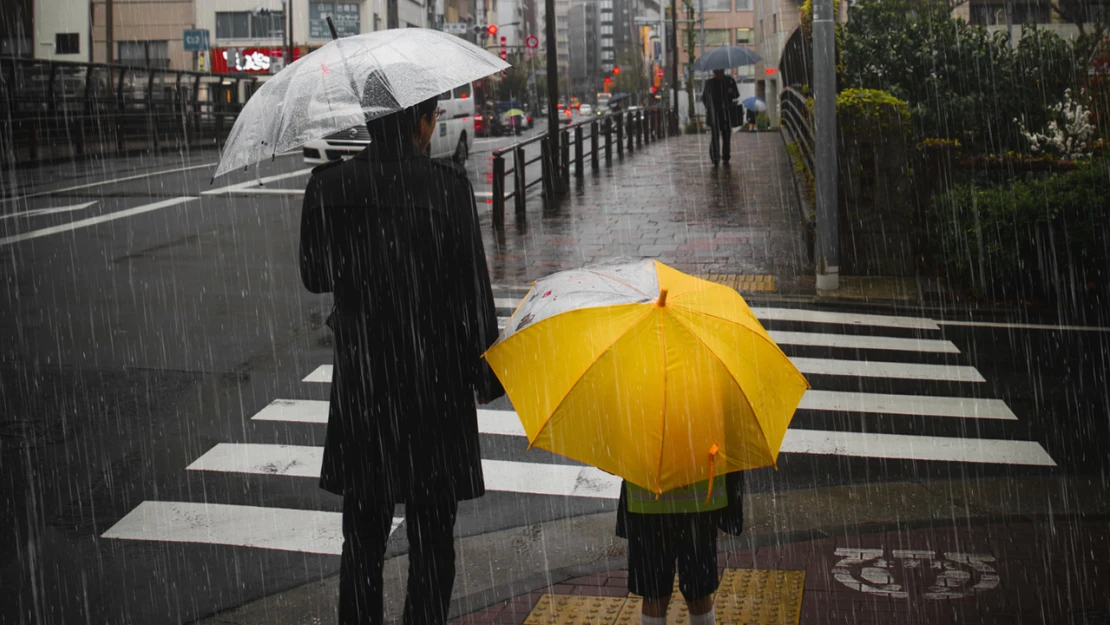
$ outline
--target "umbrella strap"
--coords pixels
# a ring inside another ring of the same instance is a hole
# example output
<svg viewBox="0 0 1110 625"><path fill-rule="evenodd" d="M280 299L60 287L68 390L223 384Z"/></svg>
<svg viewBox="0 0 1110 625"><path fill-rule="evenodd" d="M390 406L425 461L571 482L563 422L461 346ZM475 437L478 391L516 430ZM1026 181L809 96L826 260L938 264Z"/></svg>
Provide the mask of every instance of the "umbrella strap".
<svg viewBox="0 0 1110 625"><path fill-rule="evenodd" d="M713 495L713 489L716 475L715 472L716 457L719 450L718 445L714 444L709 448L709 480L707 497L705 503L708 507Z"/></svg>

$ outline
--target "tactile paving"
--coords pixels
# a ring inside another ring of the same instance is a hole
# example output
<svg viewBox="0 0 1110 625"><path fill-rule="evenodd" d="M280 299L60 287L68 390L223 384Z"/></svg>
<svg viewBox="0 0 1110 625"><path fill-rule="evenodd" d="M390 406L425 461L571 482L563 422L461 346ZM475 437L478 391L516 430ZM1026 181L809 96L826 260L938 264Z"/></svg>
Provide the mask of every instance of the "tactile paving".
<svg viewBox="0 0 1110 625"><path fill-rule="evenodd" d="M577 596L544 594L539 600L525 621L525 625L614 625L626 599L619 597Z"/></svg>

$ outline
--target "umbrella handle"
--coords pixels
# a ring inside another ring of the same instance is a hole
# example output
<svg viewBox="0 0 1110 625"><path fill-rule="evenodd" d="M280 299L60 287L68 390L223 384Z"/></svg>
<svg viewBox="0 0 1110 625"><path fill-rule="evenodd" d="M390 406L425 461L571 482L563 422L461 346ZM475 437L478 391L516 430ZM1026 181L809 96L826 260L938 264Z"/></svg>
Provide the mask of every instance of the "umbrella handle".
<svg viewBox="0 0 1110 625"><path fill-rule="evenodd" d="M715 467L716 457L719 450L718 445L714 444L709 448L709 477L707 498L704 505L708 506L712 498L715 478Z"/></svg>

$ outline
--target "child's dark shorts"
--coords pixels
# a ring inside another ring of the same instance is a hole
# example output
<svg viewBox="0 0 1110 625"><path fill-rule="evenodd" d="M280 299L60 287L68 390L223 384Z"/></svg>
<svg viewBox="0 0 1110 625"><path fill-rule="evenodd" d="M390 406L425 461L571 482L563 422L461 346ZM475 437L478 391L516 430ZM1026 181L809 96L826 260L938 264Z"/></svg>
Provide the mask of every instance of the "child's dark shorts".
<svg viewBox="0 0 1110 625"><path fill-rule="evenodd" d="M671 597L677 562L680 589L686 600L697 600L707 597L716 591L718 586L717 541L717 512L690 514L640 514L628 512L627 517L629 591L650 600Z"/></svg>

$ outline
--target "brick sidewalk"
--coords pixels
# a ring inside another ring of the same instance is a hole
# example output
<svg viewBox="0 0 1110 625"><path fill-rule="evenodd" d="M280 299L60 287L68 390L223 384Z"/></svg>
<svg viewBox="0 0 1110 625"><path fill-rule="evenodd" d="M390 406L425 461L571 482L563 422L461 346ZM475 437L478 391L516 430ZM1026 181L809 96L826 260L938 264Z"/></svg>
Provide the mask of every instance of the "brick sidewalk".
<svg viewBox="0 0 1110 625"><path fill-rule="evenodd" d="M684 136L659 141L618 159L614 153L614 165L572 180L570 193L547 215L538 196L530 200L526 221L516 224L510 202L504 236L496 235L487 219L483 229L491 276L496 284L522 286L551 273L619 256L655 258L687 273L723 275L723 281L734 281L741 287L768 291L764 276L772 276L774 292L812 294L814 274L805 250L800 209L791 178L790 164L779 133L735 133L731 166L712 167L708 159L708 135Z"/></svg>
<svg viewBox="0 0 1110 625"><path fill-rule="evenodd" d="M731 622L722 616L743 604L749 615L741 623L950 624L1101 624L1110 622L1110 597L1105 590L1110 584L1110 530L1104 521L1085 521L1059 517L1053 521L1027 521L842 536L726 552L718 560L726 577L717 596L718 622ZM558 582L454 620L456 625L517 625L525 622L540 623L588 623L592 625L637 625L638 620L629 616L626 571L617 570ZM608 603L591 599L575 619L569 619L574 600L567 597L614 598ZM805 574L799 609L787 582L799 580ZM683 622L676 609L668 622Z"/></svg>

